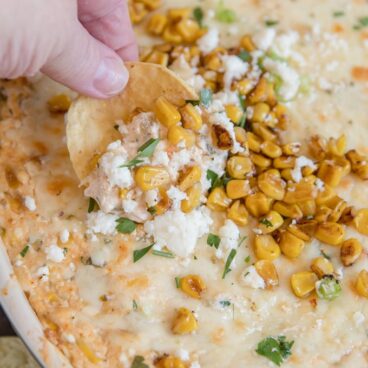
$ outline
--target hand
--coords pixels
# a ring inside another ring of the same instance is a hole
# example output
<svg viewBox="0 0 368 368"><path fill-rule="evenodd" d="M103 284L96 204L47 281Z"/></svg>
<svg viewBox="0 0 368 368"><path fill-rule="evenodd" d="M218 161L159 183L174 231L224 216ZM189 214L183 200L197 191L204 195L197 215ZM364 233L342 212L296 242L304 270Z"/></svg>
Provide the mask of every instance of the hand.
<svg viewBox="0 0 368 368"><path fill-rule="evenodd" d="M128 78L128 73L121 60L135 60L138 55L136 44L128 13L127 5L125 0L0 0L0 77L12 79L21 76L31 76L41 71L53 79L83 94L99 98L106 98L120 92L126 85Z"/></svg>

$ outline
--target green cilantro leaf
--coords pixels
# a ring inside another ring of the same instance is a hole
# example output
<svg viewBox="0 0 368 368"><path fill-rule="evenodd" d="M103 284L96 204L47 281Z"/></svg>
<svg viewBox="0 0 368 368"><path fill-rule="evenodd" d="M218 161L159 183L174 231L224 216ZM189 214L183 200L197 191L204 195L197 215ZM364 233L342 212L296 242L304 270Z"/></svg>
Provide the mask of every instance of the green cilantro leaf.
<svg viewBox="0 0 368 368"><path fill-rule="evenodd" d="M243 61L245 62L249 62L251 60L251 56L249 52L245 50L241 50L237 56Z"/></svg>
<svg viewBox="0 0 368 368"><path fill-rule="evenodd" d="M145 365L144 358L142 356L136 355L138 356L135 356L133 361L131 365L131 368L149 368L149 367L146 363Z"/></svg>
<svg viewBox="0 0 368 368"><path fill-rule="evenodd" d="M321 249L321 255L325 258L329 260L331 260L331 257L327 254L324 252L325 251Z"/></svg>
<svg viewBox="0 0 368 368"><path fill-rule="evenodd" d="M156 214L157 212L157 210L155 206L151 206L153 207L148 207L147 210L152 216Z"/></svg>
<svg viewBox="0 0 368 368"><path fill-rule="evenodd" d="M333 11L333 16L336 17L341 17L345 15L345 12L343 11L335 11L334 13Z"/></svg>
<svg viewBox="0 0 368 368"><path fill-rule="evenodd" d="M220 22L229 24L235 22L236 18L236 14L234 10L227 8L224 5L224 1L221 1L218 6L216 12L215 18Z"/></svg>
<svg viewBox="0 0 368 368"><path fill-rule="evenodd" d="M116 230L120 233L129 234L133 232L136 228L136 223L131 220L127 218L122 217L118 219L115 221L119 224L116 225Z"/></svg>
<svg viewBox="0 0 368 368"><path fill-rule="evenodd" d="M147 254L154 245L154 243L153 243L148 246L144 248L138 249L133 252L133 262L136 263L138 261Z"/></svg>
<svg viewBox="0 0 368 368"><path fill-rule="evenodd" d="M170 252L166 251L153 250L152 253L153 255L167 258L175 258L174 254Z"/></svg>
<svg viewBox="0 0 368 368"><path fill-rule="evenodd" d="M134 299L132 303L133 309L135 311L139 310L138 309L138 305L136 301Z"/></svg>
<svg viewBox="0 0 368 368"><path fill-rule="evenodd" d="M207 238L207 244L211 247L216 247L214 248L218 249L221 241L220 237L214 234L210 233Z"/></svg>
<svg viewBox="0 0 368 368"><path fill-rule="evenodd" d="M208 107L212 101L212 95L213 95L211 90L207 88L202 88L200 92L200 102L206 107Z"/></svg>
<svg viewBox="0 0 368 368"><path fill-rule="evenodd" d="M273 226L272 222L265 218L264 218L260 220L260 223L266 226L267 227L273 227Z"/></svg>
<svg viewBox="0 0 368 368"><path fill-rule="evenodd" d="M279 366L291 355L291 349L295 341L287 341L285 336L280 336L276 338L272 337L268 337L258 343L256 351L259 355L263 356L270 360L274 363Z"/></svg>
<svg viewBox="0 0 368 368"><path fill-rule="evenodd" d="M231 302L227 300L222 300L218 303L223 307L229 307L231 304Z"/></svg>
<svg viewBox="0 0 368 368"><path fill-rule="evenodd" d="M366 16L358 18L358 23L353 26L354 31L355 30L359 30L363 28L368 26L368 16Z"/></svg>
<svg viewBox="0 0 368 368"><path fill-rule="evenodd" d="M30 245L26 245L22 250L20 253L21 257L22 257L24 258L28 252L30 247L28 246Z"/></svg>
<svg viewBox="0 0 368 368"><path fill-rule="evenodd" d="M218 174L213 171L209 169L208 168L206 175L207 180L209 180L211 184L211 189L214 188L216 183L219 178Z"/></svg>
<svg viewBox="0 0 368 368"><path fill-rule="evenodd" d="M140 147L138 148L138 152L136 156L125 164L121 165L120 168L126 167L129 168L137 166L139 164L144 162L143 158L147 158L152 156L156 147L158 144L160 140L159 138L151 138L145 143Z"/></svg>
<svg viewBox="0 0 368 368"><path fill-rule="evenodd" d="M225 279L226 275L230 272L231 272L231 264L235 257L237 253L238 252L234 249L233 248L230 252L225 264L225 267L222 275L222 279Z"/></svg>
<svg viewBox="0 0 368 368"><path fill-rule="evenodd" d="M246 105L245 97L239 93L238 95L239 103L243 111L245 111L247 106Z"/></svg>
<svg viewBox="0 0 368 368"><path fill-rule="evenodd" d="M251 257L249 255L245 258L244 262L245 260L245 263L249 263L251 261Z"/></svg>
<svg viewBox="0 0 368 368"><path fill-rule="evenodd" d="M200 7L195 7L193 10L193 17L194 19L202 29L203 26L203 23L204 13L202 8Z"/></svg>
<svg viewBox="0 0 368 368"><path fill-rule="evenodd" d="M266 19L265 24L267 27L272 27L278 24L279 22L276 20L267 20Z"/></svg>
<svg viewBox="0 0 368 368"><path fill-rule="evenodd" d="M89 213L93 212L95 208L98 209L98 205L95 199L93 198L89 198L88 209L88 213Z"/></svg>
<svg viewBox="0 0 368 368"><path fill-rule="evenodd" d="M175 280L176 288L180 288L180 277L176 276L178 277L175 277Z"/></svg>
<svg viewBox="0 0 368 368"><path fill-rule="evenodd" d="M245 129L246 123L246 119L247 117L246 112L244 112L239 122L239 126Z"/></svg>
<svg viewBox="0 0 368 368"><path fill-rule="evenodd" d="M200 105L200 100L185 100L186 103L189 103L193 105L193 106L197 106Z"/></svg>

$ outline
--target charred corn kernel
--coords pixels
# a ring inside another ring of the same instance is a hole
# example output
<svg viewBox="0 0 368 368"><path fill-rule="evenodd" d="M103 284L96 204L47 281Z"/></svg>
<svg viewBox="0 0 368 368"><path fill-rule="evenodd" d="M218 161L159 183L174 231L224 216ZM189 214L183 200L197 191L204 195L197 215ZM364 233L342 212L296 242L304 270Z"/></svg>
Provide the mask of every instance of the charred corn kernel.
<svg viewBox="0 0 368 368"><path fill-rule="evenodd" d="M329 185L325 185L323 191L319 191L316 198L316 204L319 206L324 205L329 206L332 200L333 201L336 196L335 190L331 187Z"/></svg>
<svg viewBox="0 0 368 368"><path fill-rule="evenodd" d="M297 142L292 142L294 143L289 143L282 146L283 153L288 156L292 156L298 154L300 150L301 146L301 144Z"/></svg>
<svg viewBox="0 0 368 368"><path fill-rule="evenodd" d="M227 213L227 217L234 222L239 226L245 226L248 222L248 213L245 206L240 200L236 200L229 208Z"/></svg>
<svg viewBox="0 0 368 368"><path fill-rule="evenodd" d="M222 126L217 124L212 126L212 137L215 144L218 148L224 150L228 150L232 148L234 143L229 131Z"/></svg>
<svg viewBox="0 0 368 368"><path fill-rule="evenodd" d="M242 79L244 80L237 81L233 84L233 88L237 91L243 96L247 95L253 88L253 83L248 79Z"/></svg>
<svg viewBox="0 0 368 368"><path fill-rule="evenodd" d="M332 209L331 209L326 206L320 206L319 208L318 206L316 213L314 217L317 222L326 222L329 218L329 217L332 213Z"/></svg>
<svg viewBox="0 0 368 368"><path fill-rule="evenodd" d="M168 22L166 15L157 13L158 14L153 14L150 19L147 26L147 30L150 34L158 36L162 34Z"/></svg>
<svg viewBox="0 0 368 368"><path fill-rule="evenodd" d="M182 41L183 43L183 37L178 32L175 26L170 25L165 28L165 29L162 36L165 41L174 44L180 44Z"/></svg>
<svg viewBox="0 0 368 368"><path fill-rule="evenodd" d="M312 216L314 216L316 213L317 209L316 205L315 200L309 200L305 201L298 203L298 205L302 212L305 217Z"/></svg>
<svg viewBox="0 0 368 368"><path fill-rule="evenodd" d="M353 222L354 225L357 231L364 235L368 235L368 209L362 209L358 211L354 217Z"/></svg>
<svg viewBox="0 0 368 368"><path fill-rule="evenodd" d="M125 188L119 188L119 196L121 199L125 199L127 194L129 190Z"/></svg>
<svg viewBox="0 0 368 368"><path fill-rule="evenodd" d="M344 266L350 266L355 262L357 261L361 254L363 249L362 245L358 240L354 238L351 238L344 241L341 246L340 253L341 262L342 262Z"/></svg>
<svg viewBox="0 0 368 368"><path fill-rule="evenodd" d="M280 173L282 178L287 181L292 181L293 179L293 173L291 169L282 169Z"/></svg>
<svg viewBox="0 0 368 368"><path fill-rule="evenodd" d="M247 134L248 146L251 151L258 153L261 151L261 145L262 141L258 136L251 132L247 132Z"/></svg>
<svg viewBox="0 0 368 368"><path fill-rule="evenodd" d="M138 2L143 3L146 7L148 9L152 11L158 8L162 5L162 0L136 0L136 2Z"/></svg>
<svg viewBox="0 0 368 368"><path fill-rule="evenodd" d="M260 102L253 106L253 111L251 120L254 122L263 122L266 118L270 112L270 106L263 102Z"/></svg>
<svg viewBox="0 0 368 368"><path fill-rule="evenodd" d="M277 200L281 200L284 198L285 192L286 183L281 179L280 174L277 170L269 170L264 172L258 176L258 185L261 191L269 197Z"/></svg>
<svg viewBox="0 0 368 368"><path fill-rule="evenodd" d="M265 169L271 166L272 162L270 159L262 155L254 153L252 153L250 154L251 160L258 168Z"/></svg>
<svg viewBox="0 0 368 368"><path fill-rule="evenodd" d="M237 179L245 179L247 174L251 173L253 170L253 166L251 161L250 158L236 155L238 156L232 156L227 162L226 168L228 173L232 178Z"/></svg>
<svg viewBox="0 0 368 368"><path fill-rule="evenodd" d="M262 123L253 123L252 126L254 133L261 137L263 140L268 141L276 141L277 139L277 135L274 133L266 126Z"/></svg>
<svg viewBox="0 0 368 368"><path fill-rule="evenodd" d="M307 177L312 175L315 170L315 168L314 167L306 166L308 167L303 167L301 171L303 176L303 177Z"/></svg>
<svg viewBox="0 0 368 368"><path fill-rule="evenodd" d="M299 219L303 217L303 214L301 210L298 205L294 204L288 204L280 201L276 201L273 206L273 210L281 214L282 216L294 219Z"/></svg>
<svg viewBox="0 0 368 368"><path fill-rule="evenodd" d="M82 340L81 339L77 339L77 345L79 348L90 362L93 364L97 364L103 360L98 357L96 355L86 343Z"/></svg>
<svg viewBox="0 0 368 368"><path fill-rule="evenodd" d="M46 319L44 321L47 326L47 328L53 331L57 331L59 329L58 325L51 321L52 320Z"/></svg>
<svg viewBox="0 0 368 368"><path fill-rule="evenodd" d="M166 169L160 167L148 166L141 166L136 170L135 175L135 181L142 191L146 191L159 188L164 186L170 183L170 177Z"/></svg>
<svg viewBox="0 0 368 368"><path fill-rule="evenodd" d="M240 43L240 47L244 48L246 51L251 52L255 50L256 48L254 44L250 35L245 35L241 38Z"/></svg>
<svg viewBox="0 0 368 368"><path fill-rule="evenodd" d="M310 241L311 239L311 237L303 231L296 225L294 224L290 224L287 228L288 231L295 236L304 241Z"/></svg>
<svg viewBox="0 0 368 368"><path fill-rule="evenodd" d="M213 92L217 91L217 83L213 81L205 80L205 84L204 87L211 90Z"/></svg>
<svg viewBox="0 0 368 368"><path fill-rule="evenodd" d="M201 129L203 121L201 116L196 107L189 103L184 106L184 107L180 109L181 116L184 128L194 130L192 131L197 131Z"/></svg>
<svg viewBox="0 0 368 368"><path fill-rule="evenodd" d="M331 205L332 212L329 216L328 221L334 222L338 222L340 219L347 206L347 203L341 198L337 196L332 207Z"/></svg>
<svg viewBox="0 0 368 368"><path fill-rule="evenodd" d="M256 262L254 266L255 266L257 273L262 277L265 282L266 286L266 288L271 288L278 285L279 284L279 280L278 275L276 268L272 262L272 261L264 259L265 260L260 260Z"/></svg>
<svg viewBox="0 0 368 368"><path fill-rule="evenodd" d="M274 108L273 111L275 114L276 118L277 118L279 123L279 127L282 129L286 129L290 120L290 119L286 106L281 104L277 104Z"/></svg>
<svg viewBox="0 0 368 368"><path fill-rule="evenodd" d="M200 183L196 183L191 187L186 190L187 198L181 201L181 209L184 213L188 213L199 206L201 201L201 185Z"/></svg>
<svg viewBox="0 0 368 368"><path fill-rule="evenodd" d="M309 151L312 157L317 160L323 160L326 156L326 143L324 139L317 135L311 137L308 147L309 147Z"/></svg>
<svg viewBox="0 0 368 368"><path fill-rule="evenodd" d="M153 211L151 212L155 215L161 215L168 211L172 204L172 202L168 196L166 192L166 190L160 190L160 195L161 199L160 200L152 209Z"/></svg>
<svg viewBox="0 0 368 368"><path fill-rule="evenodd" d="M313 237L317 228L318 224L316 220L312 219L304 219L306 220L299 221L296 225L297 228L302 232L311 238L312 237Z"/></svg>
<svg viewBox="0 0 368 368"><path fill-rule="evenodd" d="M177 22L183 19L188 19L192 11L192 9L188 7L183 7L185 8L172 8L167 11L167 15L170 21L175 22Z"/></svg>
<svg viewBox="0 0 368 368"><path fill-rule="evenodd" d="M339 185L343 176L344 176L344 171L342 167L334 164L334 163L329 160L321 161L318 172L318 177L322 180L328 185L335 187Z"/></svg>
<svg viewBox="0 0 368 368"><path fill-rule="evenodd" d="M235 125L234 130L236 141L242 145L247 142L247 134L245 129L241 127Z"/></svg>
<svg viewBox="0 0 368 368"><path fill-rule="evenodd" d="M299 257L303 249L304 249L305 243L304 241L288 231L282 231L280 235L280 239L279 244L281 250L284 255L289 258L292 259Z"/></svg>
<svg viewBox="0 0 368 368"><path fill-rule="evenodd" d="M337 156L343 156L345 152L346 148L346 137L343 133L338 139L330 138L327 144L327 152L332 155Z"/></svg>
<svg viewBox="0 0 368 368"><path fill-rule="evenodd" d="M178 32L182 37L184 41L188 43L192 43L197 40L197 39L200 35L199 30L201 29L200 28L197 22L191 19L181 19L176 25L176 29Z"/></svg>
<svg viewBox="0 0 368 368"><path fill-rule="evenodd" d="M128 5L128 7L130 18L133 24L137 24L141 22L148 13L148 12L144 4L135 2L133 4L131 1Z"/></svg>
<svg viewBox="0 0 368 368"><path fill-rule="evenodd" d="M292 290L297 297L302 298L308 296L315 288L315 284L318 280L318 279L315 273L308 271L304 271L302 272L294 273L291 277L291 286Z"/></svg>
<svg viewBox="0 0 368 368"><path fill-rule="evenodd" d="M361 155L355 150L350 150L346 155L347 159L350 161L351 165L352 171L362 179L364 180L368 180L368 158Z"/></svg>
<svg viewBox="0 0 368 368"><path fill-rule="evenodd" d="M293 183L288 185L283 201L289 204L298 204L305 201L312 200L314 199L314 184L311 182L307 182L309 181L302 180L301 182L297 183Z"/></svg>
<svg viewBox="0 0 368 368"><path fill-rule="evenodd" d="M276 126L280 126L279 122L276 117L274 112L272 111L270 111L268 115L265 118L263 122L267 127L272 128L276 128Z"/></svg>
<svg viewBox="0 0 368 368"><path fill-rule="evenodd" d="M59 95L55 95L49 99L47 103L49 111L55 113L63 113L67 112L71 104L71 99L68 95L64 94L57 94Z"/></svg>
<svg viewBox="0 0 368 368"><path fill-rule="evenodd" d="M164 97L160 97L156 100L155 104L155 108L154 108L156 116L160 123L169 128L180 122L181 118L181 116L179 112L177 107L171 103Z"/></svg>
<svg viewBox="0 0 368 368"><path fill-rule="evenodd" d="M247 209L250 213L253 216L257 218L266 214L270 211L272 203L272 199L267 197L266 195L261 192L257 192L246 197L245 204Z"/></svg>
<svg viewBox="0 0 368 368"><path fill-rule="evenodd" d="M278 157L273 160L273 166L278 169L286 169L290 168L291 169L295 167L295 157L289 156L280 156L282 157ZM276 146L278 147L277 144Z"/></svg>
<svg viewBox="0 0 368 368"><path fill-rule="evenodd" d="M185 147L188 148L193 146L195 142L195 133L192 131L188 129L183 128L183 127L178 125L174 125L169 128L167 137L169 142L174 145L178 145L180 143L184 143Z"/></svg>
<svg viewBox="0 0 368 368"><path fill-rule="evenodd" d="M180 359L174 356L170 355L166 356L164 356L158 359L155 363L155 367L158 368L187 368L187 365Z"/></svg>
<svg viewBox="0 0 368 368"><path fill-rule="evenodd" d="M202 172L201 168L197 165L193 165L195 166L188 167L183 170L179 173L178 183L179 185L178 186L181 191L186 191L196 183L200 182Z"/></svg>
<svg viewBox="0 0 368 368"><path fill-rule="evenodd" d="M146 57L144 61L150 63L158 64L163 66L167 66L169 61L169 55L166 53L158 51L154 51Z"/></svg>
<svg viewBox="0 0 368 368"><path fill-rule="evenodd" d="M213 189L209 195L207 199L207 207L214 211L226 211L228 207L229 207L231 203L231 199L227 197L227 196L224 189L220 187L216 187L218 188Z"/></svg>
<svg viewBox="0 0 368 368"><path fill-rule="evenodd" d="M276 144L270 141L266 141L261 144L261 150L263 154L269 157L274 159L281 156L282 152L281 148Z"/></svg>
<svg viewBox="0 0 368 368"><path fill-rule="evenodd" d="M311 266L311 270L320 278L324 277L324 276L333 274L334 270L333 264L326 258L324 257L317 257L312 261Z"/></svg>
<svg viewBox="0 0 368 368"><path fill-rule="evenodd" d="M361 296L368 298L368 273L366 270L362 270L358 275L357 280L356 278L355 288L358 294Z"/></svg>
<svg viewBox="0 0 368 368"><path fill-rule="evenodd" d="M320 223L317 228L315 234L315 236L318 240L327 244L334 245L338 245L342 242L345 235L345 231L343 225L336 223L328 222L324 222L326 223Z"/></svg>
<svg viewBox="0 0 368 368"><path fill-rule="evenodd" d="M233 123L238 124L243 115L243 112L240 107L232 104L230 105L226 105L225 108L226 113L228 117Z"/></svg>
<svg viewBox="0 0 368 368"><path fill-rule="evenodd" d="M261 260L266 260L271 261L279 257L281 253L279 245L277 243L271 235L256 235L254 239L254 251L257 258Z"/></svg>
<svg viewBox="0 0 368 368"><path fill-rule="evenodd" d="M193 298L199 299L201 298L201 294L206 290L206 286L202 278L198 275L189 275L182 277L180 280L180 288L184 293Z"/></svg>
<svg viewBox="0 0 368 368"><path fill-rule="evenodd" d="M266 78L262 77L259 81L257 85L250 95L249 98L249 102L253 105L259 102L265 102L267 99L267 86L268 82L267 82Z"/></svg>
<svg viewBox="0 0 368 368"><path fill-rule="evenodd" d="M345 224L349 224L350 226L353 222L353 217L354 219L353 212L354 208L351 206L347 206L349 207L346 207L341 216L339 222Z"/></svg>
<svg viewBox="0 0 368 368"><path fill-rule="evenodd" d="M284 222L282 217L278 212L271 210L266 216L259 220L259 223L258 228L261 230L263 234L268 234L279 228L283 223Z"/></svg>
<svg viewBox="0 0 368 368"><path fill-rule="evenodd" d="M238 180L231 180L227 183L226 188L226 192L227 196L231 199L237 199L242 198L249 194L250 190L249 182L250 181L246 180L236 179Z"/></svg>
<svg viewBox="0 0 368 368"><path fill-rule="evenodd" d="M175 334L181 334L179 335L187 334L193 332L198 329L198 324L196 319L194 315L189 309L185 308L180 308L178 311L173 323L172 328L172 332Z"/></svg>
<svg viewBox="0 0 368 368"><path fill-rule="evenodd" d="M208 69L216 72L220 70L222 66L222 62L218 54L216 53L210 53L210 54L205 56L204 61L207 70Z"/></svg>

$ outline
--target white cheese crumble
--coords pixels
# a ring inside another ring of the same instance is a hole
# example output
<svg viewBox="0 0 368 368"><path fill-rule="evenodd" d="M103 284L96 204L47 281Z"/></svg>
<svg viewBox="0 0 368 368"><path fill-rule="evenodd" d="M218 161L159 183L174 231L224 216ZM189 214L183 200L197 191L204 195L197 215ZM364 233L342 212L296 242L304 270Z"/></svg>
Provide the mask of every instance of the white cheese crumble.
<svg viewBox="0 0 368 368"><path fill-rule="evenodd" d="M179 210L171 210L162 215L157 216L151 221L146 222L144 225L144 229L148 235L153 237L158 247L166 247L178 256L185 257L192 253L200 237L209 232L209 227L213 222L206 207L203 207L186 214Z"/></svg>
<svg viewBox="0 0 368 368"><path fill-rule="evenodd" d="M49 270L48 266L44 265L46 266L42 266L37 270L36 275L41 278L42 281L48 281L49 271Z"/></svg>
<svg viewBox="0 0 368 368"><path fill-rule="evenodd" d="M276 30L273 28L265 28L255 33L252 39L257 48L264 51L268 50L271 46L272 45L276 35Z"/></svg>
<svg viewBox="0 0 368 368"><path fill-rule="evenodd" d="M175 186L171 186L167 192L169 199L171 199L172 203L172 209L179 209L181 204L181 201L187 198L187 194L176 187Z"/></svg>
<svg viewBox="0 0 368 368"><path fill-rule="evenodd" d="M235 79L240 79L248 70L249 64L241 60L238 56L234 55L224 55L222 58L223 63L225 72L224 76L224 80L225 88L229 89L231 86L232 81Z"/></svg>
<svg viewBox="0 0 368 368"><path fill-rule="evenodd" d="M99 161L101 169L107 177L109 183L113 186L117 186L122 188L126 188L130 187L133 183L133 179L130 170L126 167L120 167L128 161L128 156L125 148L121 145L121 141L118 140L108 145L106 153L101 157Z"/></svg>
<svg viewBox="0 0 368 368"><path fill-rule="evenodd" d="M237 248L239 237L239 230L236 224L231 220L227 219L224 224L219 230L219 234L221 238L221 245L225 246L228 249L232 249Z"/></svg>
<svg viewBox="0 0 368 368"><path fill-rule="evenodd" d="M75 337L74 336L74 335L66 333L63 333L62 336L66 342L67 341L69 343L75 343L76 341Z"/></svg>
<svg viewBox="0 0 368 368"><path fill-rule="evenodd" d="M201 368L200 363L196 361L194 362L192 362L190 366L190 368Z"/></svg>
<svg viewBox="0 0 368 368"><path fill-rule="evenodd" d="M124 199L122 202L122 206L125 213L131 213L135 211L138 205L138 202L134 200L130 199Z"/></svg>
<svg viewBox="0 0 368 368"><path fill-rule="evenodd" d="M177 354L180 359L184 361L188 361L189 359L189 353L188 351L181 348L181 349L178 350Z"/></svg>
<svg viewBox="0 0 368 368"><path fill-rule="evenodd" d="M202 52L206 54L211 52L212 51L218 46L219 42L219 31L215 28L210 28L207 33L200 38L197 42L197 44L199 48Z"/></svg>
<svg viewBox="0 0 368 368"><path fill-rule="evenodd" d="M304 156L301 156L297 158L296 157L294 169L291 171L291 175L294 181L298 183L299 182L300 182L303 177L302 172L303 167L308 167L314 170L317 168L313 161L308 158Z"/></svg>
<svg viewBox="0 0 368 368"><path fill-rule="evenodd" d="M67 229L63 229L60 233L59 236L61 243L65 244L66 243L67 243L70 237L70 234L68 230Z"/></svg>
<svg viewBox="0 0 368 368"><path fill-rule="evenodd" d="M37 207L36 208L36 204L34 198L33 198L29 196L25 196L24 199L24 204L29 211L35 211Z"/></svg>
<svg viewBox="0 0 368 368"><path fill-rule="evenodd" d="M107 235L111 235L115 234L116 230L116 221L119 216L111 214L106 214L100 210L96 212L92 212L87 215L87 225L90 231L94 233L101 233Z"/></svg>
<svg viewBox="0 0 368 368"><path fill-rule="evenodd" d="M145 201L148 207L152 207L156 205L159 201L160 199L159 195L159 191L156 189L152 189L145 192Z"/></svg>
<svg viewBox="0 0 368 368"><path fill-rule="evenodd" d="M47 256L47 259L53 262L59 263L63 261L65 258L64 250L56 245L57 244L52 244L44 250Z"/></svg>
<svg viewBox="0 0 368 368"><path fill-rule="evenodd" d="M264 279L259 275L254 266L250 266L245 270L243 278L243 283L248 286L255 289L264 289L266 285Z"/></svg>
<svg viewBox="0 0 368 368"><path fill-rule="evenodd" d="M353 316L354 322L357 327L358 327L365 321L365 317L363 313L359 311L358 311L353 314Z"/></svg>

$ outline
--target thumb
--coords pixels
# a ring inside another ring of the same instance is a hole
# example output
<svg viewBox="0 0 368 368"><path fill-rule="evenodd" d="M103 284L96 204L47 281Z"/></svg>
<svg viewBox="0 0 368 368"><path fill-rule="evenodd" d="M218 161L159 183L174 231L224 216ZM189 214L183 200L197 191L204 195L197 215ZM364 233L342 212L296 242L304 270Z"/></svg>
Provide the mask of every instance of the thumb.
<svg viewBox="0 0 368 368"><path fill-rule="evenodd" d="M46 64L40 70L53 79L69 87L77 92L98 98L108 98L122 91L128 80L128 73L120 57L111 49L91 36L83 26L77 21L67 32L68 36L64 38L58 49L55 50L55 56L50 57Z"/></svg>

